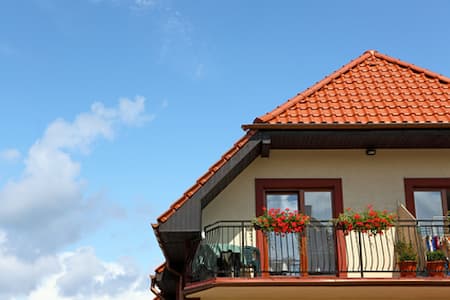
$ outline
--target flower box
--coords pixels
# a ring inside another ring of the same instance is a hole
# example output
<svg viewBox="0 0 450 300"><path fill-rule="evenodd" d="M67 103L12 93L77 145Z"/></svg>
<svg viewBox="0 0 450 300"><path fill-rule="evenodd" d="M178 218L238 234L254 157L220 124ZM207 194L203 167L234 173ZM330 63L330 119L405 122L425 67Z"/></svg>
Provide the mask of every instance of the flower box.
<svg viewBox="0 0 450 300"><path fill-rule="evenodd" d="M283 211L278 208L272 208L268 210L263 208L264 213L260 216L256 217L252 222L255 228L264 232L273 232L276 234L297 233L301 233L304 231L305 225L309 224L310 217L301 213L297 211L292 211L287 208Z"/></svg>

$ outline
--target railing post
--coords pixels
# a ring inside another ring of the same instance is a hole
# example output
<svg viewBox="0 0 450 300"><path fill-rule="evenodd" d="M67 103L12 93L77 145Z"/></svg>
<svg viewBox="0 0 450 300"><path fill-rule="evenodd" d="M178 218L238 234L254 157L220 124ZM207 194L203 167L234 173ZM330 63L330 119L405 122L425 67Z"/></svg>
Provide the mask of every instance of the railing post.
<svg viewBox="0 0 450 300"><path fill-rule="evenodd" d="M358 231L359 248L359 256L360 268L360 272L361 278L364 278L363 264L362 257L363 259L362 250L361 233L362 235L361 231Z"/></svg>
<svg viewBox="0 0 450 300"><path fill-rule="evenodd" d="M245 242L244 238L245 232L244 227L244 223L242 220L241 225L241 242L240 253L240 266L241 270L243 269L244 265L244 248ZM242 274L241 275L242 277Z"/></svg>

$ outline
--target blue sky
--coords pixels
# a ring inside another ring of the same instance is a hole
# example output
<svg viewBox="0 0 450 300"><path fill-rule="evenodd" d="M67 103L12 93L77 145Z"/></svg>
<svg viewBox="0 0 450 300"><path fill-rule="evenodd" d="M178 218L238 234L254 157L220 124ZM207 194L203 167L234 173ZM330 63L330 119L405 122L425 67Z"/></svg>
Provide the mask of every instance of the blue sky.
<svg viewBox="0 0 450 300"><path fill-rule="evenodd" d="M269 111L369 49L373 49L450 77L450 1L270 1L66 0L10 1L0 3L0 170L0 271L0 299L152 299L148 289L148 276L163 258L149 225L191 186L243 133L240 126Z"/></svg>

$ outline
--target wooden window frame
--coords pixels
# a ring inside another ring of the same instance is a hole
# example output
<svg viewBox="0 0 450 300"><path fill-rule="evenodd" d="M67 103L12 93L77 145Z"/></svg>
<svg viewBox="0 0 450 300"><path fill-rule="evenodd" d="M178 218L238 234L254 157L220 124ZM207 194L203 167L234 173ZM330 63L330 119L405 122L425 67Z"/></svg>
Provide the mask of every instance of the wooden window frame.
<svg viewBox="0 0 450 300"><path fill-rule="evenodd" d="M342 179L291 179L293 178L285 179L281 178L259 179L255 179L256 215L258 216L263 214L263 207L265 207L265 198L266 192L288 191L311 190L317 191L322 190L331 190L332 194L332 217L337 219L339 213L343 212Z"/></svg>
<svg viewBox="0 0 450 300"><path fill-rule="evenodd" d="M343 205L342 182L341 178L325 179L318 179L282 178L257 178L255 181L255 202L256 216L263 215L263 208L266 204L266 192L289 191L310 190L324 190L331 191L332 195L332 217L337 218L339 214L343 212ZM268 248L267 241L261 231L257 231L257 236L256 243L261 252L262 262L261 266L263 270L268 270ZM343 242L343 236L341 237L337 237L336 243L337 247L337 271L339 272L341 266L346 264L345 259L345 252L343 252L338 245ZM306 253L301 253L302 266L307 266L307 260ZM309 276L305 269L300 271L303 276ZM301 243L306 243L305 237L303 237ZM262 273L264 277L268 277L270 275Z"/></svg>
<svg viewBox="0 0 450 300"><path fill-rule="evenodd" d="M450 178L404 178L405 193L405 197L406 207L410 213L414 216L416 216L415 204L414 199L414 191L428 191L437 190L441 189L450 190ZM446 204L445 202L441 204L443 209L450 209L449 207L446 208Z"/></svg>

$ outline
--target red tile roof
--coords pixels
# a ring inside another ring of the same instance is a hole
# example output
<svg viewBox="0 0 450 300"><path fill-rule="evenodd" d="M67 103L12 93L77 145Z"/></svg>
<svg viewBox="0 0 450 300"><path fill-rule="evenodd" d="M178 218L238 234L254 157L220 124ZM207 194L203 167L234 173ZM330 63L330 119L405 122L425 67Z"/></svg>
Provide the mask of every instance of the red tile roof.
<svg viewBox="0 0 450 300"><path fill-rule="evenodd" d="M450 78L438 74L377 52L373 50L369 50L357 58L303 92L292 98L274 110L255 120L254 125L243 125L244 128L258 128L257 124L276 125L297 125L382 124L450 124Z"/></svg>
<svg viewBox="0 0 450 300"><path fill-rule="evenodd" d="M303 92L292 98L274 110L255 120L254 124L242 126L246 129L258 129L267 126L293 126L309 126L314 129L323 126L327 128L342 125L389 125L393 126L402 125L430 125L435 126L444 124L446 126L450 124L450 78L438 74L377 52L373 50L369 50L357 58ZM249 130L246 135L242 138L227 152L190 188L165 212L158 219L158 224L151 225L157 234L159 224L165 222L187 201L229 160L242 148L256 132Z"/></svg>

